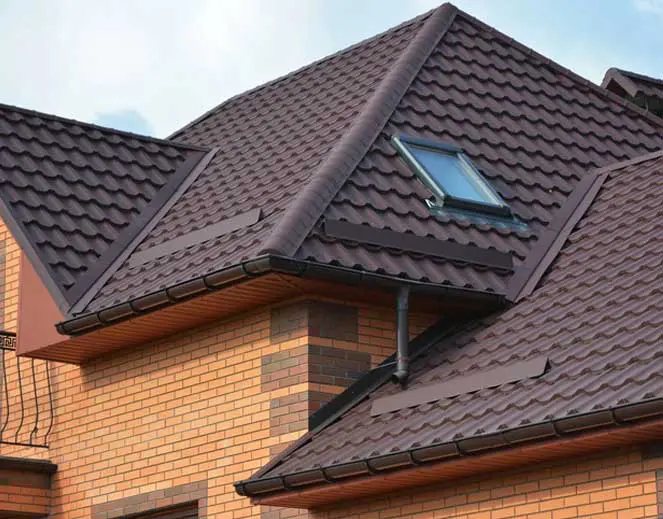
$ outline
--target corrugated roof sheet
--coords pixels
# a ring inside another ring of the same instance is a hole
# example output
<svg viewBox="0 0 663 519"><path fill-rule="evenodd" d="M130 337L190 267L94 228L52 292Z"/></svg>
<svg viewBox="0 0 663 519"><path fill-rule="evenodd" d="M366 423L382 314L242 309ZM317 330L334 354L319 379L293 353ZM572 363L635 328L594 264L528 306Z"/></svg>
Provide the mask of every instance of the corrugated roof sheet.
<svg viewBox="0 0 663 519"><path fill-rule="evenodd" d="M570 236L540 289L509 310L468 325L461 333L434 346L412 364L411 390L546 355L551 366L544 375L371 417L371 406L376 399L401 392L401 387L386 383L332 424L314 433L310 439L261 477L266 478L439 444L502 432L517 428L663 398L663 375L661 371L663 327L663 238L659 229L663 213L663 154L610 172L590 208Z"/></svg>
<svg viewBox="0 0 663 519"><path fill-rule="evenodd" d="M30 244L32 262L45 269L62 297L70 304L73 287L114 247L121 248L125 231L152 203L182 168L189 168L202 156L199 148L179 143L163 141L117 131L0 104L0 189L5 210L3 216L13 227L14 234L24 234Z"/></svg>

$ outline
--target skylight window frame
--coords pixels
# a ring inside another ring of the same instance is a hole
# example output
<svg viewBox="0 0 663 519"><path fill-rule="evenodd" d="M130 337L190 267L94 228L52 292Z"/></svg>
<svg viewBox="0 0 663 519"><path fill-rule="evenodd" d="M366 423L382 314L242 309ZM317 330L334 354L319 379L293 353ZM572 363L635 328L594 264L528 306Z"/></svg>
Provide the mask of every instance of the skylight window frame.
<svg viewBox="0 0 663 519"><path fill-rule="evenodd" d="M406 163L431 191L437 200L439 206L485 213L506 217L512 217L512 213L510 208L497 192L483 176L462 149L454 145L414 138L402 135L398 136L394 135L391 139L392 144ZM481 202L474 200L456 197L446 192L443 187L436 181L434 177L417 159L412 152L411 147L423 149L456 156L463 172L471 183L488 202Z"/></svg>

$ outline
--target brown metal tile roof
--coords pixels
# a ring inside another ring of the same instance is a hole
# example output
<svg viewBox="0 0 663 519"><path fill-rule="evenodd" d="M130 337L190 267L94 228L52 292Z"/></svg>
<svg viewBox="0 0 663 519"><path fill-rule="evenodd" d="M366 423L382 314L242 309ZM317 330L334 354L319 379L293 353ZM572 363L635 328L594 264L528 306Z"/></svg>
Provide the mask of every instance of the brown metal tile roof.
<svg viewBox="0 0 663 519"><path fill-rule="evenodd" d="M178 141L221 148L215 159L136 250L138 252L260 206L264 216L257 224L140 265L124 264L83 311L97 311L217 271L265 252L409 279L504 293L512 271L481 267L462 262L333 238L323 233L323 220L340 220L514 254L516 266L524 259L536 237L587 169L651 151L663 145L659 121L446 4L435 11L221 105L173 136ZM487 220L467 221L448 214L433 216L424 204L430 193L404 165L386 139L393 133L451 142L464 148L529 229L500 227Z"/></svg>
<svg viewBox="0 0 663 519"><path fill-rule="evenodd" d="M127 240L146 223L144 219L169 191L180 182L202 155L198 147L125 133L5 105L0 105L0 190L2 196L2 216L22 243L32 262L49 282L51 290L65 309L101 274L100 267L105 266L126 246Z"/></svg>
<svg viewBox="0 0 663 519"><path fill-rule="evenodd" d="M321 164L353 124L390 68L421 28L428 17L423 16L275 81L227 101L174 135L176 141L205 146L217 146L221 149L211 164L138 248L137 253L168 240L256 208L262 209L263 217L257 224L222 237L136 267L126 263L102 289L87 310L98 310L235 264L260 254L266 241L293 202L293 198L319 169Z"/></svg>
<svg viewBox="0 0 663 519"><path fill-rule="evenodd" d="M343 466L361 474L359 460L374 459L373 467L380 467L380 457L398 457L398 453L436 452L439 457L508 444L538 436L547 437L592 426L612 424L663 412L663 376L661 370L663 331L663 236L660 232L660 222L663 217L663 151L600 173L603 183L588 211L575 227L539 289L508 310L470 324L452 337L438 341L413 363L409 391L441 383L447 383L544 356L550 364L546 373L534 379L523 375L522 380L371 417L371 408L375 400L404 391L398 386L386 382L334 422L310 434L305 440L259 475L263 479L334 466L333 474L341 475ZM410 458L401 456L399 463L407 465Z"/></svg>
<svg viewBox="0 0 663 519"><path fill-rule="evenodd" d="M416 390L444 382L448 383L544 356L550 364L545 375L484 389L371 417L371 408L378 399L403 392L400 387L387 382L331 424L315 432L260 477L265 479L309 470L342 465L434 446L450 445L450 452L458 449L470 451L525 439L528 430L546 436L598 424L605 425L628 416L626 408L652 402L660 414L663 395L663 376L661 370L663 331L663 238L659 229L663 213L663 151L605 173L605 180L592 205L574 229L541 287L531 296L502 313L470 324L451 338L440 341L414 362L408 390Z"/></svg>
<svg viewBox="0 0 663 519"><path fill-rule="evenodd" d="M514 271L518 269L540 234L586 170L663 147L663 121L553 63L446 3L440 8L293 73L227 101L178 132L168 142L135 138L154 147L144 151L154 162L163 160L174 181L153 180L173 190L168 208L159 197L151 197L156 187L130 180L105 192L102 218L106 240L94 229L72 233L59 241L68 258L47 259L55 265L68 264L57 274L73 293L66 329L73 333L102 324L99 311L136 315L136 299L166 294L167 289L189 283L206 287L203 278L266 255L288 258L441 287L504 294ZM482 217L462 218L447 211L434 215L424 205L431 194L397 156L387 139L394 133L452 143L464 148L527 227L510 227ZM324 222L333 220L432 239L513 257L505 268L440 255L349 240L324 233ZM192 147L217 150L207 163L188 176L169 157ZM134 205L152 207L151 225L136 233L119 233ZM73 289L74 272L83 272L92 261L105 256L114 260L103 262ZM259 209L260 220L236 229L227 223ZM67 161L83 152L89 143L75 140L67 149ZM146 251L168 249L173 244L193 244L151 259ZM121 143L129 136L108 130L95 130ZM185 238L191 234L214 236L204 242ZM75 192L79 185L72 177L65 189ZM220 234L207 231L218 228L235 229ZM62 206L65 199L49 193ZM79 247L83 232L91 233ZM153 166L143 160L139 169ZM29 236L28 243L44 238ZM102 248L112 252L100 257Z"/></svg>

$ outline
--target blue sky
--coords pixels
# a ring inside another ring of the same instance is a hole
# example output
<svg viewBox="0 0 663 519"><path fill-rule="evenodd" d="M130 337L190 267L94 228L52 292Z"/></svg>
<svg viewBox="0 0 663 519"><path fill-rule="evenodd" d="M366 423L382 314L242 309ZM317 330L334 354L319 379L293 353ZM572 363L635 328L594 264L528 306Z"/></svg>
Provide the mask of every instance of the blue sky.
<svg viewBox="0 0 663 519"><path fill-rule="evenodd" d="M103 2L99 0L0 0L0 56L3 62L0 101L132 131L164 137L223 100L397 24L440 4L430 0L153 0ZM607 68L616 66L663 78L663 0L456 0L455 5L594 82L599 82Z"/></svg>

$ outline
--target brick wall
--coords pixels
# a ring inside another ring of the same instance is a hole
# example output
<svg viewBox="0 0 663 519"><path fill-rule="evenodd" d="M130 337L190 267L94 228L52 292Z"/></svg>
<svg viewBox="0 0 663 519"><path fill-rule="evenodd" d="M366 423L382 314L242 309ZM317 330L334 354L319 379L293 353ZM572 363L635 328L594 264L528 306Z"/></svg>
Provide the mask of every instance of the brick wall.
<svg viewBox="0 0 663 519"><path fill-rule="evenodd" d="M338 506L310 514L316 519L374 519L399 518L422 519L442 518L455 519L498 519L503 518L558 519L582 517L609 519L657 518L663 515L663 509L659 509L657 490L657 470L663 469L663 457L643 456L640 450L635 448L629 451L609 453L587 459L574 460L470 480L459 484L433 486L410 492L365 500L350 505Z"/></svg>
<svg viewBox="0 0 663 519"><path fill-rule="evenodd" d="M205 486L204 509L207 517L239 519L245 517L282 518L306 515L306 512L254 506L234 492L233 482L249 477L277 452L308 430L308 415L394 351L394 311L351 306L330 301L299 301L265 309L91 362L81 367L50 362L54 394L55 419L47 450L0 444L0 455L48 459L59 466L52 480L51 517L71 519L110 516L127 510L162 505L176 489ZM16 292L19 265L5 277L6 295ZM418 332L434 319L428 315L413 318L412 333ZM44 371L37 371L37 384L44 384ZM15 321L15 310L5 314Z"/></svg>
<svg viewBox="0 0 663 519"><path fill-rule="evenodd" d="M2 273L0 276L0 318L2 322L0 325L0 330L16 332L18 308L18 294L20 253L20 249L4 223L0 219L0 270Z"/></svg>

